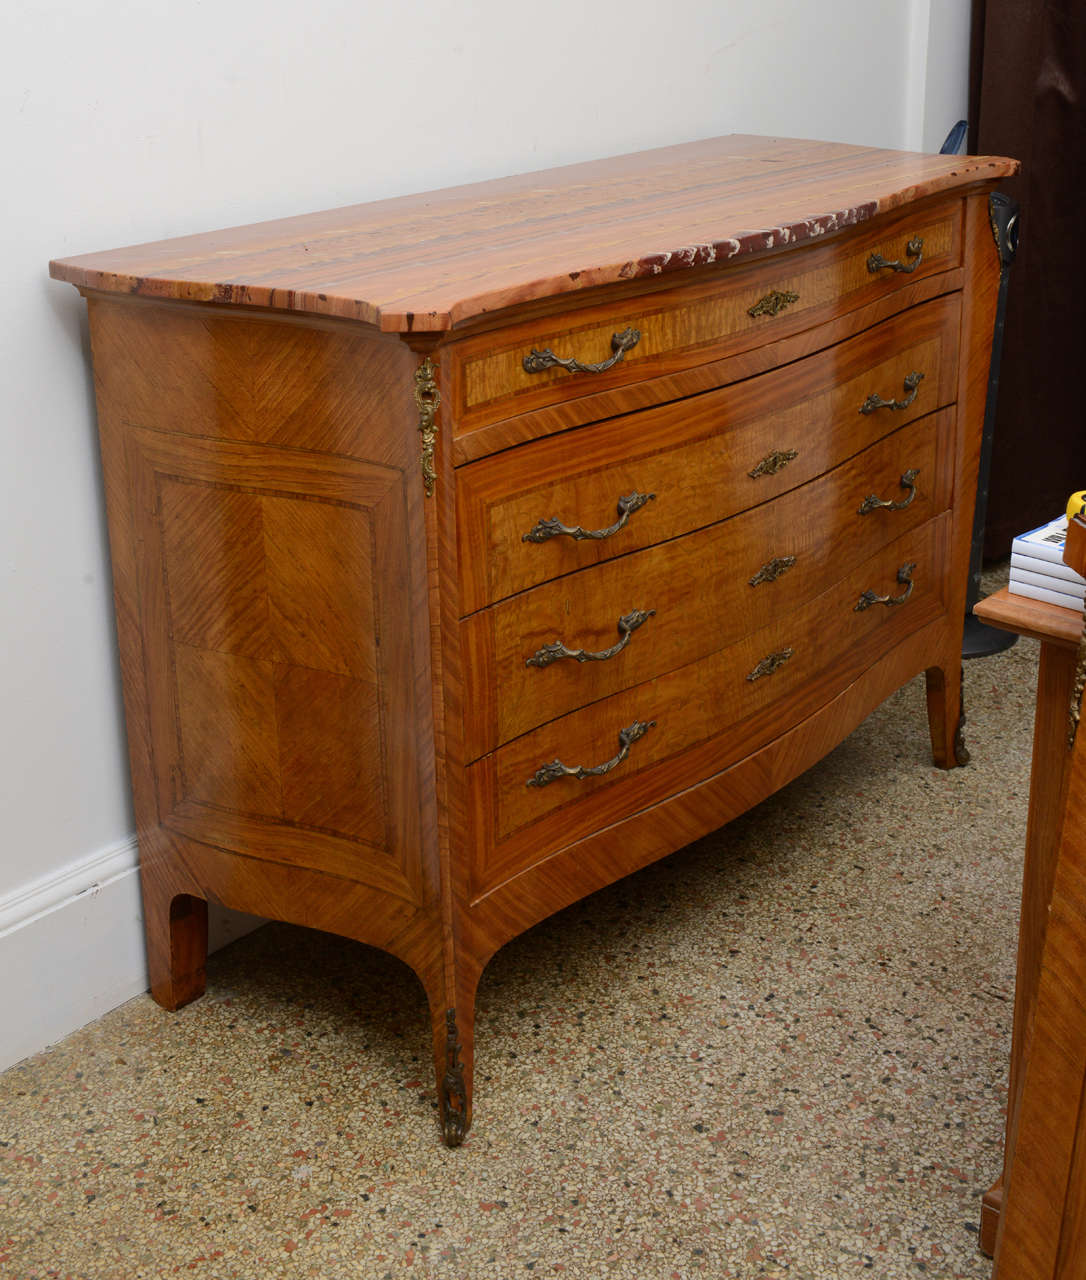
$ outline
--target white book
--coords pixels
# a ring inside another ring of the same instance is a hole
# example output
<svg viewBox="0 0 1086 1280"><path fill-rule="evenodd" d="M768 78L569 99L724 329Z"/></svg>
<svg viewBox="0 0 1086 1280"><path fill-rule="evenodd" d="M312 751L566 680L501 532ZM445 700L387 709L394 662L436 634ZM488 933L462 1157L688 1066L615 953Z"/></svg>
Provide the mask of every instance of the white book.
<svg viewBox="0 0 1086 1280"><path fill-rule="evenodd" d="M1012 553L1018 553L1053 562L1062 562L1067 526L1067 517L1064 515L1036 529L1015 538L1012 544Z"/></svg>
<svg viewBox="0 0 1086 1280"><path fill-rule="evenodd" d="M1015 571L1048 576L1079 588L1086 586L1086 579L1075 572L1072 568L1061 561L1051 561L1032 556L1012 552L1010 567L1012 575ZM1056 589L1067 590L1067 587L1060 587Z"/></svg>
<svg viewBox="0 0 1086 1280"><path fill-rule="evenodd" d="M1012 567L1010 574L1010 582L1042 588L1068 596L1081 606L1086 596L1086 583L1079 585L1049 574L1032 572L1019 568Z"/></svg>
<svg viewBox="0 0 1086 1280"><path fill-rule="evenodd" d="M1063 607L1081 613L1083 612L1083 602L1063 592L1053 591L1043 587L1038 587L1028 584L1011 582L1007 585L1009 593L1038 600Z"/></svg>

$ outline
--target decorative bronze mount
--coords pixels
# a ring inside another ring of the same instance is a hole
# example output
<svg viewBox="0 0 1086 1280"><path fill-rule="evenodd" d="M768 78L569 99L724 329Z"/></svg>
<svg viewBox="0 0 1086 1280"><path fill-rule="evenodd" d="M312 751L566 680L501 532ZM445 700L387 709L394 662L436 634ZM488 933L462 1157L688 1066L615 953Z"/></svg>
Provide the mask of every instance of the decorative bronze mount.
<svg viewBox="0 0 1086 1280"><path fill-rule="evenodd" d="M419 429L422 439L421 467L426 496L433 497L436 480L434 458L437 431L435 417L441 401L435 378L436 368L428 355L416 371L414 396L419 414Z"/></svg>
<svg viewBox="0 0 1086 1280"><path fill-rule="evenodd" d="M632 326L612 335L611 344L613 353L611 357L598 363L583 363L572 357L560 358L549 348L540 351L534 348L523 360L523 368L529 374L542 372L553 367L559 367L569 372L595 374L605 372L622 360L626 352L636 346L641 337L640 331Z"/></svg>
<svg viewBox="0 0 1086 1280"><path fill-rule="evenodd" d="M761 584L775 581L796 564L796 557L792 555L780 557L775 557L763 565L756 574L749 579L749 586L754 587Z"/></svg>
<svg viewBox="0 0 1086 1280"><path fill-rule="evenodd" d="M439 1099L444 1143L452 1149L462 1144L467 1131L466 1090L462 1064L459 1060L460 1045L455 1010L451 1007L446 1014L446 1068L441 1082Z"/></svg>
<svg viewBox="0 0 1086 1280"><path fill-rule="evenodd" d="M1079 648L1069 710L1068 750L1073 747L1080 722L1083 698L1086 691L1086 632L1084 632Z"/></svg>
<svg viewBox="0 0 1086 1280"><path fill-rule="evenodd" d="M748 315L753 318L763 315L774 317L790 305L799 301L799 295L791 291L772 290L748 309Z"/></svg>
<svg viewBox="0 0 1086 1280"><path fill-rule="evenodd" d="M759 662L755 668L746 676L747 682L753 682L774 673L794 656L794 650L790 647L770 654Z"/></svg>
<svg viewBox="0 0 1086 1280"><path fill-rule="evenodd" d="M971 760L971 755L965 743L964 736L964 727L967 719L964 709L964 701L955 731L954 742L954 750L955 762L960 768L969 764Z"/></svg>
<svg viewBox="0 0 1086 1280"><path fill-rule="evenodd" d="M764 475L773 475L780 471L799 455L796 449L779 450L774 449L748 472L749 478L757 478Z"/></svg>

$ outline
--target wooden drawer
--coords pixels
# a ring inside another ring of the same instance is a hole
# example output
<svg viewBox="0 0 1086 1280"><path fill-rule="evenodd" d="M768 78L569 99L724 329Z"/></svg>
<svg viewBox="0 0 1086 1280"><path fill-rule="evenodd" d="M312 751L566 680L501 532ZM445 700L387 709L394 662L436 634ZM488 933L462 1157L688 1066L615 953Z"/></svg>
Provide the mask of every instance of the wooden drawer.
<svg viewBox="0 0 1086 1280"><path fill-rule="evenodd" d="M960 302L954 294L905 313L831 349L774 372L732 386L553 437L469 465L457 471L461 613L466 614L531 586L713 523L806 483L905 423L954 401ZM525 538L548 518L596 532L621 520L619 501L634 493L656 495L628 515L626 522L610 536L577 540L564 535L537 542ZM903 408L860 412L871 394L911 402ZM913 371L924 374L911 399L904 382Z"/></svg>
<svg viewBox="0 0 1086 1280"><path fill-rule="evenodd" d="M521 593L464 621L463 638L468 695L465 701L467 759L472 760L540 724L713 653L810 600L891 541L930 519L950 503L946 464L955 430L952 407L912 423L801 489L718 524ZM546 648L560 641L570 650L612 654L610 658L577 660L567 656L552 660ZM871 495L903 507L874 507L864 501ZM915 473L912 485L902 482L906 471Z"/></svg>
<svg viewBox="0 0 1086 1280"><path fill-rule="evenodd" d="M822 705L905 636L939 617L944 611L944 567L949 516L944 514L896 540L801 608L785 611L768 625L709 656L551 722L472 764L468 770L477 854L474 889L480 892L579 838L741 759ZM594 769L620 754L620 732L636 725L650 725L621 761L601 776L563 777L538 785L551 761ZM863 592L908 599L897 605L876 603L857 611ZM910 564L912 587L899 583L899 573ZM703 759L697 768L688 755L701 750Z"/></svg>
<svg viewBox="0 0 1086 1280"><path fill-rule="evenodd" d="M487 423L688 367L782 338L850 311L918 279L958 266L961 259L960 204L881 220L877 227L856 231L816 248L806 247L686 285L569 311L464 339L450 350L450 389L456 435L465 435ZM552 356L603 369L599 371L550 363ZM633 345L621 350L618 335L638 334ZM873 254L907 268L879 267Z"/></svg>

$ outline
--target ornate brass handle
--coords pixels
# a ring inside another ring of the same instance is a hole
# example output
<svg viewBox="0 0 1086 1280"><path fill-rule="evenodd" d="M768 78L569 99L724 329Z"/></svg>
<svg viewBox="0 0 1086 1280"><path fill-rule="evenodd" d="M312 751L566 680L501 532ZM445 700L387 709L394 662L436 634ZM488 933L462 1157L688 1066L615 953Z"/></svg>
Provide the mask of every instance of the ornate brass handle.
<svg viewBox="0 0 1086 1280"><path fill-rule="evenodd" d="M865 515L877 509L896 510L902 510L908 507L915 499L917 492L916 481L920 472L916 469L909 469L904 472L900 479L900 486L908 491L908 496L903 499L895 501L889 500L880 500L876 494L870 494L864 499L858 509L858 514Z"/></svg>
<svg viewBox="0 0 1086 1280"><path fill-rule="evenodd" d="M867 270L873 274L887 267L895 272L910 273L915 271L922 261L923 255L923 238L918 235L911 238L906 245L906 255L914 259L911 263L905 263L899 260L887 260L878 252L871 254L867 261Z"/></svg>
<svg viewBox="0 0 1086 1280"><path fill-rule="evenodd" d="M618 619L617 627L622 637L617 643L605 650L593 652L582 649L572 650L560 641L556 641L541 648L526 660L526 665L542 668L562 659L572 659L580 663L588 661L605 661L615 656L626 647L634 631L655 614L655 610L634 610Z"/></svg>
<svg viewBox="0 0 1086 1280"><path fill-rule="evenodd" d="M752 682L774 673L788 661L794 655L794 650L790 647L770 654L759 662L755 668L746 676L747 681Z"/></svg>
<svg viewBox="0 0 1086 1280"><path fill-rule="evenodd" d="M642 333L637 329L630 326L623 330L612 335L611 344L613 353L610 358L598 363L583 363L572 357L565 358L557 357L550 348L540 351L533 348L528 356L523 358L523 367L528 374L537 373L553 367L559 367L571 372L598 374L608 370L621 361L627 351L631 349L639 342Z"/></svg>
<svg viewBox="0 0 1086 1280"><path fill-rule="evenodd" d="M873 393L867 397L860 409L860 413L865 415L870 414L881 408L888 408L894 410L902 410L911 406L917 397L919 384L924 379L925 374L916 370L906 375L904 382L904 387L907 394L901 399L884 399L878 395Z"/></svg>
<svg viewBox="0 0 1086 1280"><path fill-rule="evenodd" d="M581 766L570 768L557 759L541 766L527 782L528 786L543 787L563 777L571 777L581 780L585 778L601 776L611 771L625 760L633 743L642 737L650 728L655 727L656 721L643 722L635 721L632 725L621 730L618 735L620 748L615 756L602 764L592 767Z"/></svg>
<svg viewBox="0 0 1086 1280"><path fill-rule="evenodd" d="M790 555L782 557L774 557L763 565L756 574L749 579L749 585L753 588L762 583L775 581L795 565L797 557Z"/></svg>
<svg viewBox="0 0 1086 1280"><path fill-rule="evenodd" d="M567 536L575 540L602 540L610 537L625 527L631 514L656 497L654 493L643 494L635 491L629 495L620 498L617 504L619 519L609 527L598 530L586 530L580 526L571 527L564 524L555 517L540 519L532 529L522 535L522 541L541 543L558 536Z"/></svg>
<svg viewBox="0 0 1086 1280"><path fill-rule="evenodd" d="M895 606L904 604L910 597L914 588L912 574L916 567L916 562L911 562L901 566L897 573L897 583L906 586L906 590L899 596L879 595L870 589L863 592L855 606L854 611L861 612L877 604L888 606Z"/></svg>

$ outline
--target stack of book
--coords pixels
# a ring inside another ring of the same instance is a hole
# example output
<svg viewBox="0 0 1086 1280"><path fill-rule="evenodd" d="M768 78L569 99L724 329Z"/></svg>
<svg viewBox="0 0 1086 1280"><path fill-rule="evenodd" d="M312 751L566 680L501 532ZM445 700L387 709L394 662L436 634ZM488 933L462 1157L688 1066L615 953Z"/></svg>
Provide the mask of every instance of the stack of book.
<svg viewBox="0 0 1086 1280"><path fill-rule="evenodd" d="M1086 580L1064 564L1063 554L1068 522L1066 516L1062 516L1041 527L1013 539L1008 592L1083 612L1086 593Z"/></svg>

